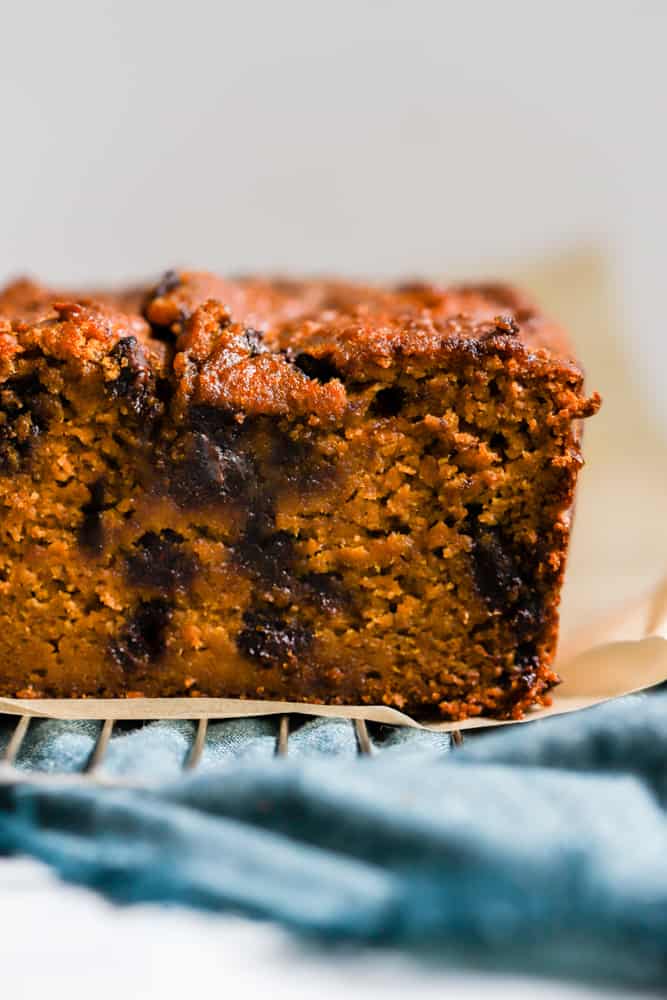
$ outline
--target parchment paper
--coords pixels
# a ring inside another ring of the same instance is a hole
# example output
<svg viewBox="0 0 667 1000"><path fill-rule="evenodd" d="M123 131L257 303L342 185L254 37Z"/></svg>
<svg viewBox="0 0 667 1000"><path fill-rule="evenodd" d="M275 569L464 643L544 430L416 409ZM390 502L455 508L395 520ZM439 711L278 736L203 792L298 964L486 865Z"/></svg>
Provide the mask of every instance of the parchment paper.
<svg viewBox="0 0 667 1000"><path fill-rule="evenodd" d="M556 667L564 683L553 691L551 707L530 712L522 722L569 712L667 682L667 531L664 524L667 507L667 446L633 371L626 347L629 340L607 261L596 251L582 250L508 277L533 290L538 299L573 332L579 354L589 374L589 386L603 392L604 404L600 414L588 423L584 442L587 465L580 479L573 541L563 597L561 639ZM295 703L202 698L172 698L168 699L82 700L26 700L0 699L0 712L55 718L125 720L223 718L291 713L364 719L391 724L420 725L402 712L385 706L320 706ZM454 723L437 722L426 727L444 731L497 726L509 723L480 718Z"/></svg>

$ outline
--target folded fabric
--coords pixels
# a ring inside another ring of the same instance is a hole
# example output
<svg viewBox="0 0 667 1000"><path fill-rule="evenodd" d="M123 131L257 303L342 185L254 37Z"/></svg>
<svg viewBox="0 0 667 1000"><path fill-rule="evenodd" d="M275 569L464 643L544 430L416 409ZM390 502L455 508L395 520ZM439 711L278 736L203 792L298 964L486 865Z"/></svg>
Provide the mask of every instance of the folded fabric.
<svg viewBox="0 0 667 1000"><path fill-rule="evenodd" d="M180 770L194 731L190 723L155 723L112 739L105 766L115 774L152 779L146 788L105 788L81 784L39 784L29 781L30 770L71 771L82 767L98 732L96 723L33 723L19 763L28 780L0 786L0 852L31 854L53 865L63 878L97 888L118 902L165 901L270 918L321 941L394 944L457 963L667 988L667 693L629 698L581 713L485 733L450 754L448 736L413 730L390 730L369 758L358 758L352 725L342 720L311 720L290 737L288 758L276 758L274 719L233 720L212 725L199 769L186 776Z"/></svg>

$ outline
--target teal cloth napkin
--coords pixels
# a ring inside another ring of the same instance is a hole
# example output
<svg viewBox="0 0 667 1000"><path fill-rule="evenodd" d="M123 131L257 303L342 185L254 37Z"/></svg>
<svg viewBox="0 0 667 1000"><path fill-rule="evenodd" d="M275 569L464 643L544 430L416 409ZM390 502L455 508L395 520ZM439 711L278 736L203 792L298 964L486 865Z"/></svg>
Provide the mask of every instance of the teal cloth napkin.
<svg viewBox="0 0 667 1000"><path fill-rule="evenodd" d="M151 777L151 786L141 789L24 782L0 785L0 852L30 854L52 865L64 879L93 887L119 902L160 901L269 918L320 942L389 944L457 963L667 989L667 692L629 698L573 715L488 732L450 753L448 736L409 730L385 730L370 758L358 758L352 725L342 720L310 720L290 737L288 758L274 757L276 722L268 718L213 723L199 769L185 776L180 769L194 732L191 723L154 723L111 740L106 767L116 775ZM43 721L32 725L18 764L25 772L79 770L91 752L98 724Z"/></svg>

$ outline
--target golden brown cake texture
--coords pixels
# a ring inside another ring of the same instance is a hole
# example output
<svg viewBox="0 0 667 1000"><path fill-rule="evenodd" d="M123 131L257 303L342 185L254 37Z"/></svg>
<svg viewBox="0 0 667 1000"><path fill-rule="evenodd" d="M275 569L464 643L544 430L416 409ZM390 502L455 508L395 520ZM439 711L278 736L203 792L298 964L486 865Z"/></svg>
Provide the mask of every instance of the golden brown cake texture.
<svg viewBox="0 0 667 1000"><path fill-rule="evenodd" d="M198 272L168 272L153 289L81 295L61 293L21 280L0 293L0 694L20 697L219 696L349 704L387 704L416 715L458 719L483 714L514 718L544 699L558 679L551 667L557 638L559 594L565 561L575 483L580 466L579 421L598 410L599 397L587 397L562 331L545 321L525 298L503 286L445 288L421 283L383 289L333 281L225 280Z"/></svg>

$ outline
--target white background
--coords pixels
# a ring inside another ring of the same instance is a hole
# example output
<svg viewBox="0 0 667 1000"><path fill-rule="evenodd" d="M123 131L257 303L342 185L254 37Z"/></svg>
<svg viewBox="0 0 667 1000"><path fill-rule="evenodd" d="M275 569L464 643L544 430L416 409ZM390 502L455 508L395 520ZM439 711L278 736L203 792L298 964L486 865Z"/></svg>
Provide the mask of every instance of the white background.
<svg viewBox="0 0 667 1000"><path fill-rule="evenodd" d="M645 412L626 388L633 379L667 428L664 274L667 239L665 122L667 5L663 0L467 0L222 2L218 1L0 2L0 279L24 271L61 284L121 281L179 265L225 270L333 271L371 276L513 274L563 258L557 281L582 344L591 380L610 390L609 421L594 428L590 445L612 436L617 452L641 447ZM121 912L32 875L9 876L2 865L3 991L10 995L173 995L210 990L238 995L308 995L334 992L466 996L571 995L560 989L437 975L398 962L352 967L353 982L340 978L339 964L297 957L276 931L226 926L198 915ZM627 526L620 543L606 547L632 582L650 558ZM610 489L606 480L589 505L599 515ZM587 298L578 288L577 252L586 263ZM603 536L588 534L599 559ZM650 497L666 496L663 476Z"/></svg>

